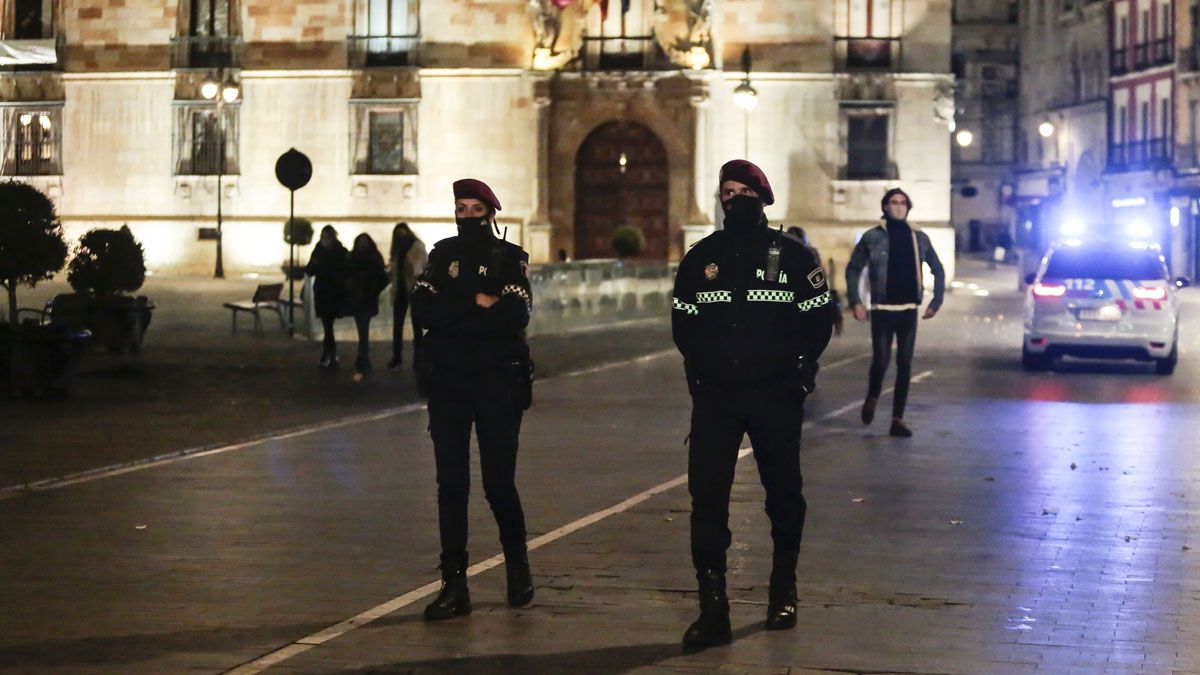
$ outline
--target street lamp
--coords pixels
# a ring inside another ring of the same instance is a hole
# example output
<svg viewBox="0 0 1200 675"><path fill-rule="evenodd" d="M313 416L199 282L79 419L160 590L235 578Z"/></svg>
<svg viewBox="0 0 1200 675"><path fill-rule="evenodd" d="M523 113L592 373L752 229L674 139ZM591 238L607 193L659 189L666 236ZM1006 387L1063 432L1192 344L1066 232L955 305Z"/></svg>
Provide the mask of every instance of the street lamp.
<svg viewBox="0 0 1200 675"><path fill-rule="evenodd" d="M970 130L964 129L957 132L955 138L957 143L961 148L966 148L972 145L974 138L973 134Z"/></svg>
<svg viewBox="0 0 1200 675"><path fill-rule="evenodd" d="M1054 124L1048 120L1041 123L1038 128L1039 135L1044 138L1049 138L1054 135L1056 129Z"/></svg>
<svg viewBox="0 0 1200 675"><path fill-rule="evenodd" d="M735 105L744 111L745 124L744 153L744 158L748 159L749 155L750 113L758 104L758 93L751 84L750 75L752 65L749 47L742 54L742 64L745 75L743 80L735 89L733 93Z"/></svg>
<svg viewBox="0 0 1200 675"><path fill-rule="evenodd" d="M223 265L223 252L222 181L226 168L226 121L223 112L223 105L236 103L240 96L240 88L237 83L224 77L224 71L219 71L217 79L205 81L200 88L201 94L204 98L215 102L219 133L218 146L219 162L217 180L216 243L216 257L214 278L222 280L225 276Z"/></svg>

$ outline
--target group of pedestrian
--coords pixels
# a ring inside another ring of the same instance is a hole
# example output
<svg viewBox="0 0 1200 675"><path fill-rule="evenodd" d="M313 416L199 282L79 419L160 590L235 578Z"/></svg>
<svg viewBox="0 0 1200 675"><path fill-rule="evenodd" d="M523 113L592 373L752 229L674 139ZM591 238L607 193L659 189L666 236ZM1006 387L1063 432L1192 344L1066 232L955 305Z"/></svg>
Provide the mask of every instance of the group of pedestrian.
<svg viewBox="0 0 1200 675"><path fill-rule="evenodd" d="M802 488L800 449L806 399L814 389L818 363L841 317L819 255L806 239L770 226L763 209L774 203L774 193L762 169L746 160L733 160L722 167L718 183L724 226L692 247L679 264L673 291L672 335L683 358L687 388L692 399L688 457L691 553L699 590L699 615L682 638L689 651L727 643L732 639L726 583L730 496L743 436L749 435L766 498L773 548L766 616L768 630L788 629L797 626L797 567L807 508ZM467 581L471 430L476 433L484 493L497 523L506 571L508 605L527 606L534 597L524 513L515 481L521 423L532 402L533 362L525 334L533 304L526 251L502 237L496 223L501 201L482 180L464 179L453 183L457 235L437 242L409 290L408 281L417 268L416 239L406 227L396 227L389 255L399 343L404 307L411 301L414 332L422 342L415 365L419 389L428 400L429 427L435 456L442 587L423 613L427 621L449 620L473 611ZM893 346L897 342L897 382L891 430L893 436L912 436L903 422L918 311L923 295L923 265L928 264L935 278L934 298L923 316L933 318L942 302L945 276L927 235L906 220L913 203L902 190L891 190L882 201L884 223L863 234L845 271L849 302L857 320L872 322L873 357L862 418L870 423ZM384 262L369 235L360 235L349 253L326 228L308 269L317 277L316 298L327 336L322 364L336 363L331 320L350 311L360 329L359 367L369 368L364 333L388 278ZM869 270L871 312L857 287L864 270Z"/></svg>
<svg viewBox="0 0 1200 675"><path fill-rule="evenodd" d="M324 333L320 367L330 369L338 365L335 323L338 318L353 317L358 334L358 347L354 367L355 380L361 380L372 371L370 356L370 322L379 312L379 299L383 291L390 287L393 312L393 352L387 367L397 369L403 364L403 332L409 297L416 273L424 264L424 247L406 223L398 223L393 229L389 260L385 261L374 239L365 232L355 237L351 250L346 250L332 224L323 228L304 272L313 278L313 297L316 315L321 321ZM419 331L415 331L414 350L419 350Z"/></svg>

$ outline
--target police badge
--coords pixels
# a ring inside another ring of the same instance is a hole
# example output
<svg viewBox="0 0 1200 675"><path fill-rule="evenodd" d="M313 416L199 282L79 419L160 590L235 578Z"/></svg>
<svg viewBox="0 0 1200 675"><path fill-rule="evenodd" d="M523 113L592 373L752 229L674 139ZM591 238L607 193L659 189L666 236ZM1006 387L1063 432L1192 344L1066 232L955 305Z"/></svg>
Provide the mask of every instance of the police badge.
<svg viewBox="0 0 1200 675"><path fill-rule="evenodd" d="M710 263L705 267L704 272L705 278L709 281L715 280L718 276L719 272L719 268L716 263Z"/></svg>
<svg viewBox="0 0 1200 675"><path fill-rule="evenodd" d="M457 278L459 275L460 266L459 261L452 261L449 266L448 271L450 278Z"/></svg>

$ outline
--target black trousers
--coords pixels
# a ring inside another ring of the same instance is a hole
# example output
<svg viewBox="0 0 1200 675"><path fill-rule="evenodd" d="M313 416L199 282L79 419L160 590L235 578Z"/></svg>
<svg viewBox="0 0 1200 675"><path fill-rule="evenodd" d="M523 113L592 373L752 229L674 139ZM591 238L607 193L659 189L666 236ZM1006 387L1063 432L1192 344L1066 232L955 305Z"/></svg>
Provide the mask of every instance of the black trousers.
<svg viewBox="0 0 1200 675"><path fill-rule="evenodd" d="M403 331L409 306L408 294L404 292L397 292L393 307L393 358L397 364L403 361ZM416 359L415 355L420 351L421 331L414 325L414 362Z"/></svg>
<svg viewBox="0 0 1200 675"><path fill-rule="evenodd" d="M803 421L803 398L794 384L739 389L723 389L706 385L696 385L693 396L688 472L689 491L692 499L691 542L693 563L698 571L709 569L724 573L726 569L726 552L732 542L728 526L730 494L743 435L749 435L761 482L766 491L766 512L770 519L776 560L790 559L791 570L785 571L792 575L801 542L806 513L799 453Z"/></svg>
<svg viewBox="0 0 1200 675"><path fill-rule="evenodd" d="M912 366L918 322L918 309L896 311L876 310L871 313L871 321L873 357L869 375L869 386L867 396L871 398L878 398L882 390L882 382L891 361L891 353L893 340L896 344L896 357L897 375L893 403L893 418L903 418L910 387Z"/></svg>
<svg viewBox="0 0 1200 675"><path fill-rule="evenodd" d="M322 356L336 356L336 342L334 328L336 317L332 316L320 316L324 332L323 341L323 349Z"/></svg>
<svg viewBox="0 0 1200 675"><path fill-rule="evenodd" d="M373 317L370 313L358 313L354 315L358 338L358 346L356 362L356 367L369 367L370 324Z"/></svg>
<svg viewBox="0 0 1200 675"><path fill-rule="evenodd" d="M471 373L447 372L435 369L430 385L428 404L431 434L434 446L437 476L440 536L443 553L461 553L466 551L468 531L468 503L470 488L470 435L473 424L478 442L483 489L499 528L501 543L506 546L524 544L526 537L525 519L515 480L516 463L519 435L523 412L518 402L518 380L512 369L498 369Z"/></svg>

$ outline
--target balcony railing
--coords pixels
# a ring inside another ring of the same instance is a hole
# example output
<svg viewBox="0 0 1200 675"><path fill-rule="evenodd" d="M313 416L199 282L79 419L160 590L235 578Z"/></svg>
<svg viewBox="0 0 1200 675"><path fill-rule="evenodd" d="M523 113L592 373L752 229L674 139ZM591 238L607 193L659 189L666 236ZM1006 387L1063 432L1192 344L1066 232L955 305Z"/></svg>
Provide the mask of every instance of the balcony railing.
<svg viewBox="0 0 1200 675"><path fill-rule="evenodd" d="M901 66L901 39L885 37L835 37L835 62L839 71L888 71L899 70Z"/></svg>
<svg viewBox="0 0 1200 675"><path fill-rule="evenodd" d="M1167 138L1156 138L1109 145L1108 164L1110 169L1121 170L1133 170L1160 166L1170 161L1169 143Z"/></svg>
<svg viewBox="0 0 1200 675"><path fill-rule="evenodd" d="M621 37L617 36L591 37L584 37L581 58L581 66L584 71L644 71L673 69L678 67L670 62L659 46L656 38L651 35Z"/></svg>
<svg viewBox="0 0 1200 675"><path fill-rule="evenodd" d="M1173 36L1169 36L1165 38L1156 39L1152 44L1151 62L1153 66L1166 65L1173 63L1175 59L1175 41Z"/></svg>
<svg viewBox="0 0 1200 675"><path fill-rule="evenodd" d="M1142 43L1134 46L1134 66L1135 70L1143 70L1151 66L1151 47L1150 43Z"/></svg>
<svg viewBox="0 0 1200 675"><path fill-rule="evenodd" d="M1129 54L1128 49L1123 47L1114 49L1111 53L1111 74L1115 76L1123 75L1129 72L1128 58Z"/></svg>
<svg viewBox="0 0 1200 675"><path fill-rule="evenodd" d="M1194 73L1200 72L1200 45L1194 45L1181 49L1178 54L1177 65L1182 72Z"/></svg>
<svg viewBox="0 0 1200 675"><path fill-rule="evenodd" d="M66 44L65 36L31 39L0 39L0 71L49 71L62 70Z"/></svg>
<svg viewBox="0 0 1200 675"><path fill-rule="evenodd" d="M172 68L180 70L199 69L241 68L243 39L235 36L183 36L172 38Z"/></svg>
<svg viewBox="0 0 1200 675"><path fill-rule="evenodd" d="M413 34L398 36L347 36L349 66L356 69L369 68L414 67L419 65L419 55L420 35Z"/></svg>

